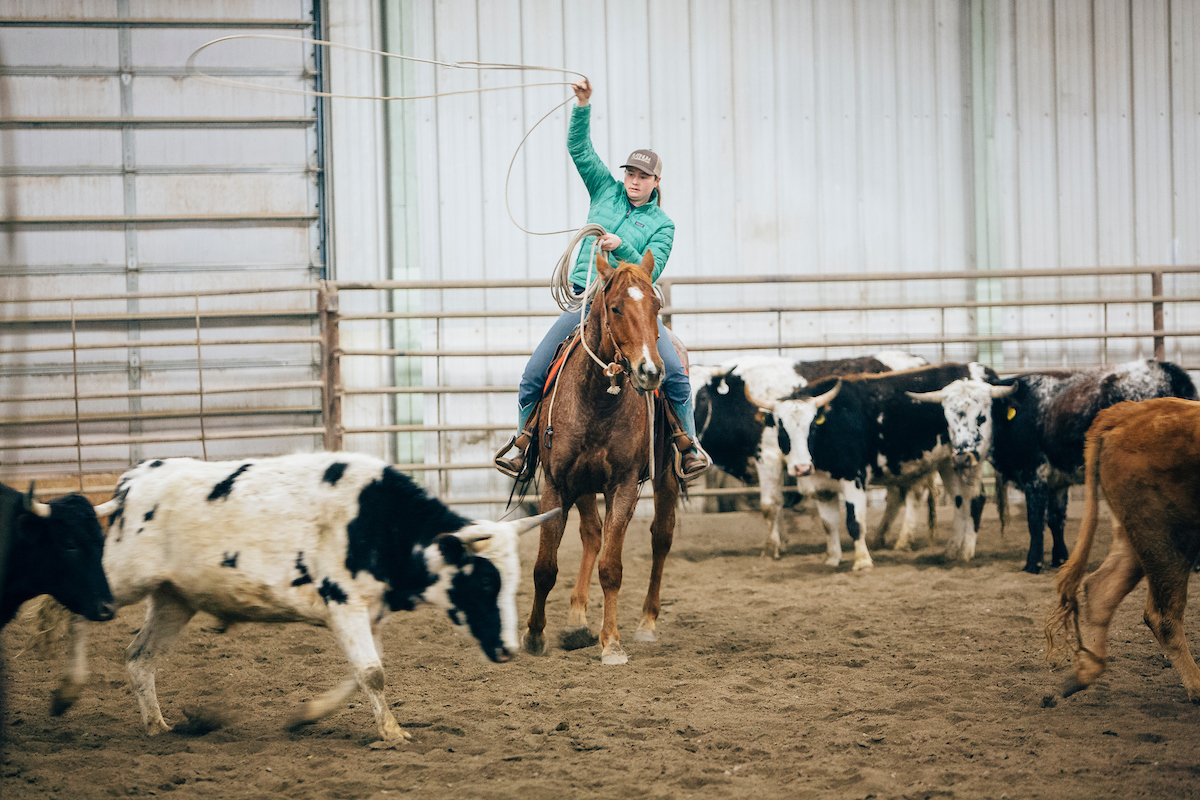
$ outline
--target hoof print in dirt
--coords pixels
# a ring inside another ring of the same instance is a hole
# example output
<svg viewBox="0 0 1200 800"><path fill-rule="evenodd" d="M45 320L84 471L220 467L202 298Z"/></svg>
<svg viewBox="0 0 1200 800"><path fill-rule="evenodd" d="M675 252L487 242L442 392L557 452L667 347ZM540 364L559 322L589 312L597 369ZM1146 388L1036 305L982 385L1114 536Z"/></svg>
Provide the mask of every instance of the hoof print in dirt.
<svg viewBox="0 0 1200 800"><path fill-rule="evenodd" d="M1045 695L1041 700L1041 708L1053 708L1057 706L1057 699L1052 695Z"/></svg>
<svg viewBox="0 0 1200 800"><path fill-rule="evenodd" d="M229 716L227 711L221 708L210 706L202 706L198 707L184 707L182 712L186 718L185 722L175 725L171 730L176 734L186 736L202 736L225 727L229 724Z"/></svg>
<svg viewBox="0 0 1200 800"><path fill-rule="evenodd" d="M593 646L598 643L598 637L594 635L585 627L579 627L566 629L560 634L559 641L560 648L568 651L572 651Z"/></svg>

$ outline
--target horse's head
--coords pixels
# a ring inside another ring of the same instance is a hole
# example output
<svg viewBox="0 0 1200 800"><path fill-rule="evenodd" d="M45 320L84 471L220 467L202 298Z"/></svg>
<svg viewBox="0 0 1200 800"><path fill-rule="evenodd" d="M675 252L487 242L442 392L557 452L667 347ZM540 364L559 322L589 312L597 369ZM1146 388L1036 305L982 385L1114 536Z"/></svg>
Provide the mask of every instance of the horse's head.
<svg viewBox="0 0 1200 800"><path fill-rule="evenodd" d="M644 391L655 391L663 381L664 367L657 349L658 330L657 317L661 304L652 287L654 264L653 254L647 250L641 264L619 262L616 268L611 267L603 253L598 253L596 259L597 270L604 284L598 300L604 303L601 310L602 318L606 320L610 337L617 351L615 358L627 360L626 367L635 386Z"/></svg>

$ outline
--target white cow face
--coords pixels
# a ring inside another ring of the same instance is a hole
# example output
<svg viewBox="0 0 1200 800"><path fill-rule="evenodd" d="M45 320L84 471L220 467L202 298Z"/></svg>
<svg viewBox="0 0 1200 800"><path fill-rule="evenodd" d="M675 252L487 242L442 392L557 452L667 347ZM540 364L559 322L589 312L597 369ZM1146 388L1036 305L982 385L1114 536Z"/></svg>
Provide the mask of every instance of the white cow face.
<svg viewBox="0 0 1200 800"><path fill-rule="evenodd" d="M920 402L937 402L943 406L955 463L959 467L971 467L977 465L987 458L991 450L993 428L992 415L992 400L1011 393L1012 387L996 386L978 378L965 378L950 383L941 390L922 394L908 393L911 398Z"/></svg>
<svg viewBox="0 0 1200 800"><path fill-rule="evenodd" d="M780 448L784 456L788 474L794 477L802 477L813 473L812 457L808 445L809 432L812 426L821 416L813 398L780 401L774 404L773 411L777 425Z"/></svg>

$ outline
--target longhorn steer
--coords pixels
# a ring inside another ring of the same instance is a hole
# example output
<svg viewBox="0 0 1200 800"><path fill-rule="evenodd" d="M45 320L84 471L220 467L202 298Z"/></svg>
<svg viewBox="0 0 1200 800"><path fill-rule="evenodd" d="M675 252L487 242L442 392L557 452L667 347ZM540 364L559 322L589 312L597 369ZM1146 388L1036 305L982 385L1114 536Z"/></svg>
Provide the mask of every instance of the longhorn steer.
<svg viewBox="0 0 1200 800"><path fill-rule="evenodd" d="M768 411L775 401L825 376L861 373L881 373L925 364L922 358L895 351L884 351L873 356L836 360L804 361L767 357L749 358L707 370L706 381L696 389L696 417L701 443L718 467L746 483L759 482L761 511L770 526L764 550L778 560L786 546L783 540L784 487L794 481L801 495L814 497L828 537L826 563L835 566L840 562L841 483L822 473L789 482L779 442L775 417ZM905 497L898 492L889 492L889 508L897 509ZM913 493L909 499L909 519L914 518L920 493Z"/></svg>
<svg viewBox="0 0 1200 800"><path fill-rule="evenodd" d="M1112 367L1076 372L1053 370L1034 372L1001 381L967 380L942 392L946 418L958 457L981 460L990 455L996 469L1025 493L1030 542L1024 571L1037 575L1043 567L1045 526L1049 525L1052 537L1051 567L1062 565L1068 556L1064 535L1069 485L1083 483L1083 454L1085 433L1099 411L1124 400L1144 400L1159 397L1196 398L1196 389L1187 374L1173 363L1144 359Z"/></svg>
<svg viewBox="0 0 1200 800"><path fill-rule="evenodd" d="M938 408L912 400L906 392L935 391L958 379L975 375L995 378L995 372L978 364L946 364L898 372L822 379L774 405L775 416L781 424L780 449L785 455L790 476L803 477L820 470L841 481L847 527L855 544L854 570L873 566L862 529L866 521L866 486L872 483L905 492L937 473L956 502L954 533L946 548L946 557L967 560L973 557L982 504L981 464L964 471L953 468L945 417ZM897 510L889 507L879 530L885 530Z"/></svg>
<svg viewBox="0 0 1200 800"><path fill-rule="evenodd" d="M84 497L75 493L43 503L34 500L32 483L24 496L18 491L0 483L0 546L5 548L0 560L7 567L0 574L3 579L0 595L0 628L13 619L22 603L42 594L49 594L73 612L94 621L106 621L114 616L113 599L101 565L104 538L94 509Z"/></svg>
<svg viewBox="0 0 1200 800"><path fill-rule="evenodd" d="M380 635L382 621L391 612L430 602L444 609L455 626L467 626L490 660L507 661L517 648L515 595L519 576L516 535L558 512L508 523L474 522L459 516L381 460L350 453L322 453L215 463L183 459L146 462L121 476L103 560L118 606L148 599L145 625L126 651L126 665L148 734L168 731L155 693L155 665L196 611L206 611L224 622L305 622L330 628L353 670L338 686L304 707L291 724L312 723L341 705L359 687L368 696L383 743L391 746L406 737L384 701ZM58 691L55 710L62 711L72 703L84 678L82 638L75 638L73 650L80 656ZM73 637L81 637L79 626L72 626Z"/></svg>
<svg viewBox="0 0 1200 800"><path fill-rule="evenodd" d="M1098 413L1087 434L1085 449L1085 509L1074 551L1057 576L1060 601L1047 620L1048 653L1052 653L1057 633L1074 634L1073 675L1064 682L1064 697L1091 685L1106 670L1108 629L1119 602L1146 576L1149 590L1143 618L1180 675L1190 700L1200 703L1200 674L1183 634L1189 576L1200 553L1200 403L1172 398L1161 398L1133 403L1122 403ZM1100 487L1106 498L1113 517L1112 543L1107 557L1098 569L1083 581L1097 524Z"/></svg>

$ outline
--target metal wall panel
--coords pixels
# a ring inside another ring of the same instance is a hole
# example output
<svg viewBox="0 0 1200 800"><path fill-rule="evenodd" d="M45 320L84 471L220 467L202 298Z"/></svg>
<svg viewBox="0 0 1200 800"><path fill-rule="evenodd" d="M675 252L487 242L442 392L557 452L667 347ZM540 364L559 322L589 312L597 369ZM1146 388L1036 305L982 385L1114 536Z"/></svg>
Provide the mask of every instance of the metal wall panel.
<svg viewBox="0 0 1200 800"><path fill-rule="evenodd" d="M110 2L0 2L0 200L8 227L0 251L0 270L7 297L74 297L78 301L5 304L0 313L5 348L70 345L72 310L81 320L73 339L80 345L129 343L133 346L67 351L8 353L0 367L3 397L79 392L115 395L81 402L80 414L115 417L83 425L83 439L199 433L197 395L129 397L128 391L194 391L202 365L207 385L311 381L317 375L317 349L310 343L195 345L195 319L87 320L97 313L127 315L295 310L296 317L205 320L202 340L312 337L313 293L238 295L247 288L304 284L320 277L323 267L317 218L315 107L314 98L215 85L186 73L185 60L199 44L230 33L311 34L313 0L261 0L233 3L114 0ZM319 395L308 388L254 395L216 395L204 401L207 434L285 427L314 428L315 435L210 442L209 458L291 451L319 446ZM25 448L0 450L0 468L6 475L75 467L75 425L47 422L15 426L13 419L71 414L74 404L60 400L6 403L0 411L0 444ZM200 55L198 65L225 76L290 89L313 87L313 48L294 42L227 42ZM121 469L144 456L200 455L197 442L84 446L85 469ZM122 292L175 293L175 298L88 299ZM198 300L186 293L226 289L235 294ZM167 18L199 22L161 25ZM63 448L33 447L62 440Z"/></svg>

